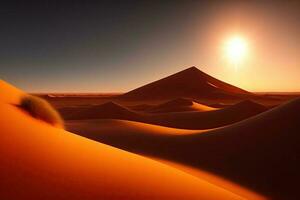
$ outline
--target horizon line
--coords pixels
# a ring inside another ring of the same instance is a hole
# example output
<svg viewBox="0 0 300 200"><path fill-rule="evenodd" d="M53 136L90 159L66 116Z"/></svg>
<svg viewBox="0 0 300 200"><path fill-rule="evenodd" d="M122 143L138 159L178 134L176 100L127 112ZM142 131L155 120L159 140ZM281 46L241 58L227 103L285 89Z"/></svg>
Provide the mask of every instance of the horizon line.
<svg viewBox="0 0 300 200"><path fill-rule="evenodd" d="M69 94L86 95L88 94L93 95L98 95L96 94L103 95L115 95L124 94L133 90L128 90L130 91L122 92L99 92L95 91L83 92L78 91L78 92L73 91L59 92L52 92L42 91L38 92L32 91L27 91L28 93L33 94L40 94L38 95L47 94ZM272 94L277 94L275 93L282 94L300 94L300 91L292 91L294 92L286 91L249 91L247 92L255 93Z"/></svg>

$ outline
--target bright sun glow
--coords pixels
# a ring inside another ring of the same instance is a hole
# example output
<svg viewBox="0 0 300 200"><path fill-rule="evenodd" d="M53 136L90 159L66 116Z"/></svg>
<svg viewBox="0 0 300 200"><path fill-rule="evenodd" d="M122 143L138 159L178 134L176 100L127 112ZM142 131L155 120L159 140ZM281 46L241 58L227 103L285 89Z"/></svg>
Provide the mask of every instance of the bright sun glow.
<svg viewBox="0 0 300 200"><path fill-rule="evenodd" d="M231 62L233 62L235 66L236 67L244 58L246 54L247 48L247 44L245 40L243 38L239 37L236 36L236 37L231 38L227 41L225 49L226 51L226 53Z"/></svg>

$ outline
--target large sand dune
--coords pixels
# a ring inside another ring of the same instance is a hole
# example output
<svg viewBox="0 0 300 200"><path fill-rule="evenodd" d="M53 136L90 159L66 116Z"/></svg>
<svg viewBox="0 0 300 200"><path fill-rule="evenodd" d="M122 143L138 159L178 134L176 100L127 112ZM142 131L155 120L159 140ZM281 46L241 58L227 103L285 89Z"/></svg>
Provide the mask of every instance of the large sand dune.
<svg viewBox="0 0 300 200"><path fill-rule="evenodd" d="M208 131L202 131L198 133L179 130L172 130L174 134L170 134L170 128L164 131L164 127L149 127L149 125L135 124L131 122L121 122L126 124L121 126L120 121L111 121L109 126L104 125L105 122L95 121L79 121L69 124L70 129L82 135L134 152L169 160L191 166L199 169L206 170L240 184L255 191L274 199L300 199L297 189L300 177L299 169L300 165L299 155L300 129L299 123L300 115L300 98L251 118L226 127Z"/></svg>
<svg viewBox="0 0 300 200"><path fill-rule="evenodd" d="M119 98L125 100L137 100L170 99L183 97L188 98L233 98L250 95L250 93L246 91L214 78L194 67L191 67L187 69L167 77L138 88L126 93Z"/></svg>
<svg viewBox="0 0 300 200"><path fill-rule="evenodd" d="M18 103L18 90L14 91L0 83L1 87L0 116L1 143L0 148L0 199L116 199L212 199L244 199L237 195L176 169L152 160L105 145L82 137L54 127L44 122L34 118L16 106L11 104L11 100Z"/></svg>
<svg viewBox="0 0 300 200"><path fill-rule="evenodd" d="M267 109L263 106L254 102L246 100L231 106L222 109L216 110L212 110L204 112L200 111L181 112L171 113L158 113L152 114L138 113L128 109L120 105L112 103L109 103L97 106L92 106L85 108L80 108L76 107L70 108L64 108L60 110L63 117L67 120L90 119L121 119L141 122L165 126L170 127L188 129L203 129L214 128L231 124L242 120L260 113Z"/></svg>

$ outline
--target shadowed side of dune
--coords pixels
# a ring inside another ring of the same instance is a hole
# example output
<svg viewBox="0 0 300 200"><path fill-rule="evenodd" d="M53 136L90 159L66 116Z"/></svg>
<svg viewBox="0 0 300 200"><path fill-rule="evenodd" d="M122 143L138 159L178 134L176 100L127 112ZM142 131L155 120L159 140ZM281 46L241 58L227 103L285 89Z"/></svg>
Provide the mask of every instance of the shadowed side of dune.
<svg viewBox="0 0 300 200"><path fill-rule="evenodd" d="M87 136L102 142L134 152L161 158L181 163L212 172L274 199L295 199L300 198L297 188L300 177L299 171L300 163L299 157L300 153L300 148L299 146L300 138L299 134L300 130L299 122L300 114L300 100L298 99L241 122L222 128L205 132L179 135L162 134L148 133L141 130L135 132L129 129L118 134L111 134L119 131L112 128L97 132L97 123L89 123L85 128L81 126L81 130L76 130L75 125L73 131ZM238 106L245 104L249 105L249 102L244 102Z"/></svg>

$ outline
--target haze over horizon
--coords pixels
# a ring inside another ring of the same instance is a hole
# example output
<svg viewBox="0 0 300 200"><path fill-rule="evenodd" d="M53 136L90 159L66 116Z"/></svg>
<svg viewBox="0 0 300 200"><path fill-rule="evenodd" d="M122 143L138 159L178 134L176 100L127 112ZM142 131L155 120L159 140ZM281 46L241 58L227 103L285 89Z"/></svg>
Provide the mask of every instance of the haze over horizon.
<svg viewBox="0 0 300 200"><path fill-rule="evenodd" d="M46 1L37 3L1 3L0 14L3 29L0 34L0 70L1 78L29 92L126 92L135 88L175 73L189 67L193 66L216 78L252 92L300 92L300 36L300 1L281 2L277 1L230 1L218 2L204 1L200 2L186 1L149 2L138 1L90 3L76 0L74 4ZM233 65L225 56L223 45L230 37L237 36L244 38L248 46L248 53L236 70Z"/></svg>

